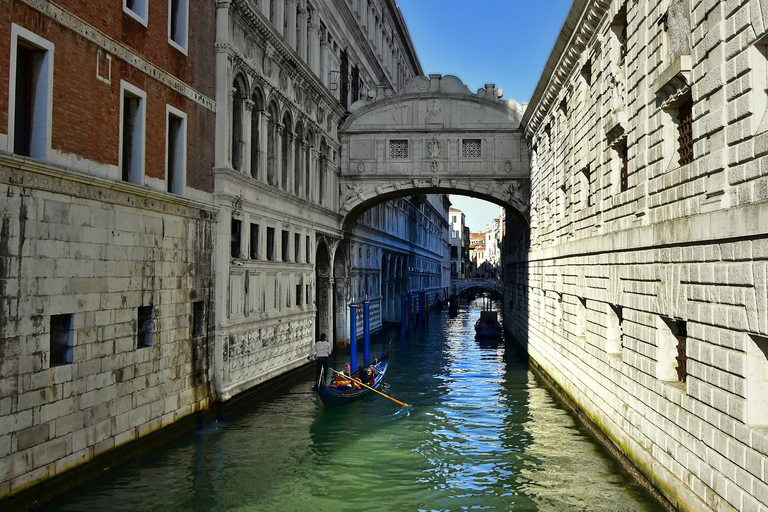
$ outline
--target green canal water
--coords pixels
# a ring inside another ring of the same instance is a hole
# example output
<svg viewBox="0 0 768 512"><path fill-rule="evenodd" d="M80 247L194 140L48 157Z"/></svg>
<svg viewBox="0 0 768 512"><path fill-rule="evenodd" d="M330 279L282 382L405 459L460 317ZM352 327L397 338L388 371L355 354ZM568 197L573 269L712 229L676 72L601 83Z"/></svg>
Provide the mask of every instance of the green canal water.
<svg viewBox="0 0 768 512"><path fill-rule="evenodd" d="M573 418L533 376L524 358L504 343L479 343L474 336L474 321L480 316L479 302L463 308L455 319L444 312L430 314L428 325L402 340L398 331L377 335L373 341L372 355L380 353L391 338L392 358L382 391L412 406L404 408L378 394L340 409L324 409L311 392L311 374L289 386L277 397L262 401L237 416L211 423L159 450L106 473L104 477L74 491L45 510L82 511L220 511L460 511L473 510L516 511L653 512L660 508L576 423ZM338 354L337 368L348 362L348 354Z"/></svg>

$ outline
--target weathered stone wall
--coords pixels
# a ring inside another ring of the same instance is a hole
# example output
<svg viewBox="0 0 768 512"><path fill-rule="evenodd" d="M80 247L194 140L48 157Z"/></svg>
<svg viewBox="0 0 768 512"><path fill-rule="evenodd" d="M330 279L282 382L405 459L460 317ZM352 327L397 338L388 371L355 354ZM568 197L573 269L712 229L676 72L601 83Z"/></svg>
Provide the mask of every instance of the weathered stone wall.
<svg viewBox="0 0 768 512"><path fill-rule="evenodd" d="M104 452L145 435L210 404L208 326L211 315L213 212L180 199L169 203L159 193L136 196L131 186L39 164L38 169L21 159L0 156L0 299L0 417L0 496L6 496L87 461ZM70 352L57 362L55 341L51 337L55 315L71 315ZM143 339L136 312L142 307L151 307L151 342L145 347L137 346ZM192 326L195 302L204 315Z"/></svg>
<svg viewBox="0 0 768 512"><path fill-rule="evenodd" d="M676 2L577 1L565 25L574 31L562 35L523 121L532 148L531 247L527 263L508 255L507 271L526 283L528 300L511 302L515 323L510 330L528 345L530 355L680 510L762 510L768 507L768 411L765 399L768 370L768 289L768 201L763 119L766 112L766 10L763 2ZM685 111L690 100L692 121L686 126ZM520 285L509 288L523 296Z"/></svg>

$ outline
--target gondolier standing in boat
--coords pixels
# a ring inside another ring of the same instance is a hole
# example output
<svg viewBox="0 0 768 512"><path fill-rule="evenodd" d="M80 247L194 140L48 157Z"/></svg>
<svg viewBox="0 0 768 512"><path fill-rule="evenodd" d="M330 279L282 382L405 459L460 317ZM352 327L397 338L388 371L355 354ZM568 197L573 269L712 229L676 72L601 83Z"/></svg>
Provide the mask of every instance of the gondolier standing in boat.
<svg viewBox="0 0 768 512"><path fill-rule="evenodd" d="M318 386L321 384L321 378L324 382L328 372L329 360L332 350L332 344L326 340L326 334L322 333L314 345L307 359L315 359L316 374L315 385Z"/></svg>

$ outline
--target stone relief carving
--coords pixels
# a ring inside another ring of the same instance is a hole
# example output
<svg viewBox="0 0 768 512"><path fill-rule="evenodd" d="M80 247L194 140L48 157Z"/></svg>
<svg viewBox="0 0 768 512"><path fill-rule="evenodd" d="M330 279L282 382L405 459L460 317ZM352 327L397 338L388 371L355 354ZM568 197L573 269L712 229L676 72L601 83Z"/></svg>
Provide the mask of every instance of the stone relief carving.
<svg viewBox="0 0 768 512"><path fill-rule="evenodd" d="M530 181L524 181L510 182L507 187L506 192L506 200L520 211L525 213L528 209L528 207L530 192Z"/></svg>
<svg viewBox="0 0 768 512"><path fill-rule="evenodd" d="M357 163L357 172L361 174L365 173L366 169L366 165L365 162L359 161Z"/></svg>
<svg viewBox="0 0 768 512"><path fill-rule="evenodd" d="M513 165L511 161L512 160L506 160L504 164L504 169L506 173L511 173L512 169L513 169Z"/></svg>
<svg viewBox="0 0 768 512"><path fill-rule="evenodd" d="M280 88L284 91L286 91L288 86L288 78L287 74L284 70L280 70L279 77L279 84Z"/></svg>
<svg viewBox="0 0 768 512"><path fill-rule="evenodd" d="M440 100L433 99L431 103L427 107L426 113L427 115L427 122L438 122L442 120L442 104Z"/></svg>
<svg viewBox="0 0 768 512"><path fill-rule="evenodd" d="M438 162L434 160L431 163L430 168L433 173L434 173L438 172L439 168Z"/></svg>
<svg viewBox="0 0 768 512"><path fill-rule="evenodd" d="M440 142L436 140L432 140L427 145L429 153L429 157L433 159L440 157L441 146Z"/></svg>
<svg viewBox="0 0 768 512"><path fill-rule="evenodd" d="M271 78L273 73L272 65L273 65L272 61L269 55L265 52L263 56L262 63L263 72L267 77Z"/></svg>
<svg viewBox="0 0 768 512"><path fill-rule="evenodd" d="M610 92L611 110L616 111L624 109L625 105L625 86L623 74L620 69L616 69L609 74L609 84Z"/></svg>

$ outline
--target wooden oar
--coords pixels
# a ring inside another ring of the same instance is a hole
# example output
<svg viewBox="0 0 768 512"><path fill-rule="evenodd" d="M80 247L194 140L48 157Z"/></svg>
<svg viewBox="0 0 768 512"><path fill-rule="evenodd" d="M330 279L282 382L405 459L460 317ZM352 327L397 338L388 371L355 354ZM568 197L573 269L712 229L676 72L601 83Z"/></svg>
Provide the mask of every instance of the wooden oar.
<svg viewBox="0 0 768 512"><path fill-rule="evenodd" d="M338 374L343 375L353 381L358 383L366 388L375 392L393 401L402 406L407 407L411 407L405 403L391 397L379 391L378 390L363 383L360 380L347 375L332 368L328 368Z"/></svg>

